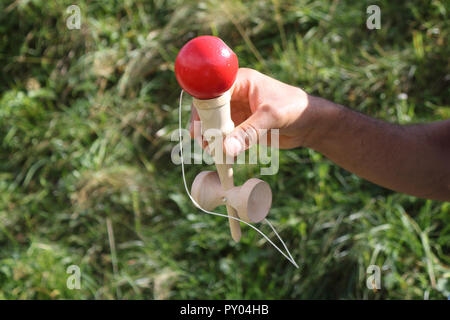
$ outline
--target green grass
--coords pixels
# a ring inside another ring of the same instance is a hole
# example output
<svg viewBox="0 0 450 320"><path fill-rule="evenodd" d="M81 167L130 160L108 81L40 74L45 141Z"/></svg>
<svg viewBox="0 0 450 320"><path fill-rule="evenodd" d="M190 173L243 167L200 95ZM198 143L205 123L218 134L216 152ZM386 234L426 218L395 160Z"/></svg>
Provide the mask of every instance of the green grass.
<svg viewBox="0 0 450 320"><path fill-rule="evenodd" d="M0 299L174 299L178 298L221 299L309 298L368 299L446 299L450 294L450 203L424 200L383 189L340 169L321 155L305 148L280 152L280 170L276 176L262 176L271 186L275 198L269 217L284 238L301 268L297 270L254 231L243 226L243 240L237 244L230 239L227 220L202 214L190 202L183 190L180 167L172 164L170 133L177 128L178 87L173 72L175 58L182 45L196 35L211 34L222 37L237 53L241 66L251 67L317 95L383 119L404 124L450 118L448 0L395 2L391 1L224 1L77 1L82 13L82 30L68 30L65 25L67 1L1 1L0 6L0 180ZM381 290L375 293L366 289L366 268L373 263L382 267ZM366 30L366 6L377 3L381 8L381 30ZM74 263L81 268L81 290L68 290L66 268ZM237 182L259 175L258 166L236 166ZM187 165L188 183L207 166ZM189 115L186 107L183 117L186 123ZM398 98L403 92L409 97L405 100Z"/></svg>

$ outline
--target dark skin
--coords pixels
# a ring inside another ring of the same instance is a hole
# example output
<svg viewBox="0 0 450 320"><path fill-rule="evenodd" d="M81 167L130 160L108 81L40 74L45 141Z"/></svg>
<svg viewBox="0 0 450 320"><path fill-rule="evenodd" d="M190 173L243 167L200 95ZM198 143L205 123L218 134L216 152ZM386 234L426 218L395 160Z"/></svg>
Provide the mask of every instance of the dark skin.
<svg viewBox="0 0 450 320"><path fill-rule="evenodd" d="M224 146L226 151L230 156L235 156L253 144L258 142L260 129L279 129L279 148L284 149L299 147L311 148L323 154L338 165L351 172L374 183L393 190L424 198L445 201L450 201L450 120L441 121L424 124L403 126L392 124L363 115L345 107L318 97L311 96L301 89L280 82L251 69L240 68L232 94L231 107L231 117L236 126L235 130L225 138ZM199 119L195 108L192 108L191 124Z"/></svg>

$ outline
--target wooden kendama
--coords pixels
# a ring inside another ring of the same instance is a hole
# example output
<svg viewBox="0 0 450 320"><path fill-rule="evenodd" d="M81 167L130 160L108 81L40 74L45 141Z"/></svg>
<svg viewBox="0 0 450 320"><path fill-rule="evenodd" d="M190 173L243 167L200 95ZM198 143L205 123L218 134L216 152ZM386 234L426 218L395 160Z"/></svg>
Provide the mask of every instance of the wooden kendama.
<svg viewBox="0 0 450 320"><path fill-rule="evenodd" d="M209 129L220 130L222 143L225 136L233 131L234 127L230 112L230 104L232 88L236 79L238 68L238 60L236 55L221 39L211 36L201 36L191 40L184 45L178 54L175 63L175 73L178 82L183 89L193 97L193 104L199 115L202 125L202 134ZM272 197L271 189L265 181L254 178L248 180L241 186L234 186L232 164L226 164L223 148L216 148L213 152L217 171L204 171L197 175L191 189L192 198L205 210L211 210L221 205L226 205L228 215L250 223L260 222L266 217L271 207ZM241 239L240 222L229 217L230 230L233 239L237 242ZM213 137L205 137L210 145Z"/></svg>

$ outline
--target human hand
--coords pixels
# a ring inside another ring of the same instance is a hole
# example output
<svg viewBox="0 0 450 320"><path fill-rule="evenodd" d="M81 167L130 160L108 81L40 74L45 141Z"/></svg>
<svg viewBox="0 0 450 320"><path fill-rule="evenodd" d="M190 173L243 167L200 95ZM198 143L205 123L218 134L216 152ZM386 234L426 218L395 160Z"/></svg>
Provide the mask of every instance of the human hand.
<svg viewBox="0 0 450 320"><path fill-rule="evenodd" d="M240 68L238 72L236 81L232 90L231 105L231 116L236 128L225 138L224 147L228 155L235 156L258 142L264 132L268 133L272 129L279 129L279 148L286 149L297 147L304 145L309 134L313 127L311 122L312 114L309 101L311 97L300 88L288 85L252 69ZM194 121L200 121L196 108L191 106L191 136L199 140L200 136L194 137ZM269 146L270 144L270 135L267 135ZM207 145L204 141L203 148Z"/></svg>

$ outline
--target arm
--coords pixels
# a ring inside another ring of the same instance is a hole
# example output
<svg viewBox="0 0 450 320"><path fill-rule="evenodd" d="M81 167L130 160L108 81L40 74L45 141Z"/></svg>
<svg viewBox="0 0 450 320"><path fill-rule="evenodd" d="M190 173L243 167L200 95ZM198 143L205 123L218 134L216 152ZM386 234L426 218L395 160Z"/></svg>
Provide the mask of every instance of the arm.
<svg viewBox="0 0 450 320"><path fill-rule="evenodd" d="M418 125L399 126L374 119L321 98L309 95L301 89L288 85L264 75L253 69L239 69L231 100L231 115L236 127L232 133L227 136L224 143L225 150L230 155L236 155L257 142L259 129L279 129L279 148L286 149L302 146L311 148L321 153L343 168L379 185L397 191L420 197L446 201L450 201L450 120ZM193 107L191 119L191 133L193 136L192 122L199 119L196 111Z"/></svg>
<svg viewBox="0 0 450 320"><path fill-rule="evenodd" d="M353 173L374 183L393 190L424 198L450 201L450 120L420 125L411 125L403 126L391 124L374 119L320 98L314 97L309 97L309 103L314 111L313 130L304 145L323 154L340 166Z"/></svg>

